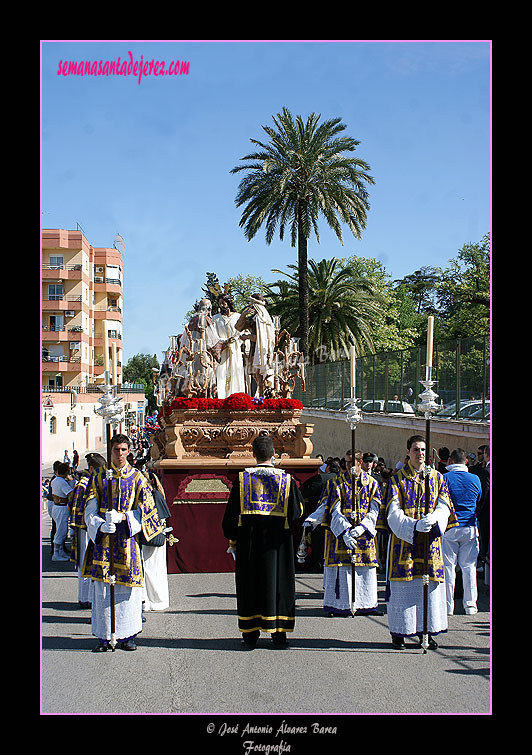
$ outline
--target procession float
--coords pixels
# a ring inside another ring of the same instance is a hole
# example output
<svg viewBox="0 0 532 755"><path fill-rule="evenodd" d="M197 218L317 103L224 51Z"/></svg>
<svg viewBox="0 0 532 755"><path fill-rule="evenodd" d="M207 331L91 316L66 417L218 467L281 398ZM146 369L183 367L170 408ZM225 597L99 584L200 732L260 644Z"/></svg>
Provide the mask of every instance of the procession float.
<svg viewBox="0 0 532 755"><path fill-rule="evenodd" d="M302 403L291 398L297 380L305 391L304 358L298 347L299 340L280 328L279 317L270 317L261 294L254 294L243 312L236 313L230 296L220 296L217 301L219 313L212 316L212 302L204 298L182 334L170 337L170 346L164 353L161 367L154 376L154 393L158 405L157 430L151 435L150 466L159 473L171 514L170 524L176 537L168 537L168 573L230 572L234 570L234 562L222 533L222 518L232 485L241 470L255 465L252 449L253 440L260 435L269 435L273 440L276 465L290 473L299 486L318 472L321 459L311 458L313 425L301 421ZM294 531L294 542L299 542L301 527Z"/></svg>

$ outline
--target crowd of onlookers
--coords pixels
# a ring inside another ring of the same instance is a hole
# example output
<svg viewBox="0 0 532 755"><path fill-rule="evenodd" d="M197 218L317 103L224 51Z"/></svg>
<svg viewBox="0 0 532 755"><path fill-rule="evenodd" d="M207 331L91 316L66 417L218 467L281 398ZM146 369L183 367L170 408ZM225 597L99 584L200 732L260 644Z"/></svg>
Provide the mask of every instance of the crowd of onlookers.
<svg viewBox="0 0 532 755"><path fill-rule="evenodd" d="M486 583L488 579L490 539L490 461L488 445L479 445L475 452L468 453L462 466L470 473L478 476L481 484L481 497L476 507L476 525L478 529L479 551L476 565L478 573L483 574ZM309 481L304 490L308 513L316 508L327 480L337 475L346 469L346 457L330 456L324 459L323 455L317 454L323 461L316 479ZM394 467L388 466L384 458L372 452L364 452L362 459L362 468L376 479L380 488L382 501L384 502L388 483L393 474L408 462L408 457L397 461ZM443 476L449 473L448 467L453 467L451 456L453 452L444 446L438 450L435 467ZM378 538L380 567L382 572L385 567L387 534L379 531ZM311 566L323 568L323 556L320 552L320 546L317 542L313 547L314 553ZM351 454L351 450L347 449L346 456ZM319 537L319 529L315 536Z"/></svg>

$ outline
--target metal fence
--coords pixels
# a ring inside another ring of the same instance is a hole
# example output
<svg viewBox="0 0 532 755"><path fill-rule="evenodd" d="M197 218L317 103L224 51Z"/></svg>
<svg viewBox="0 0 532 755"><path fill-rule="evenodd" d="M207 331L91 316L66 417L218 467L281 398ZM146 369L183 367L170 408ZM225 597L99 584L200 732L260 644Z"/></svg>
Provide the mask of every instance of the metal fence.
<svg viewBox="0 0 532 755"><path fill-rule="evenodd" d="M437 381L433 389L438 395L441 408L434 416L450 419L465 419L473 421L490 421L490 344L489 335L448 341L434 345L432 379ZM404 350L374 354L356 358L356 396L358 404L364 412L376 412L410 414L418 414L419 395L424 389L419 380L425 379L426 345ZM301 401L306 408L344 409L351 395L350 376L350 361L342 361L317 363L306 368L306 391L302 392L298 380L292 397Z"/></svg>

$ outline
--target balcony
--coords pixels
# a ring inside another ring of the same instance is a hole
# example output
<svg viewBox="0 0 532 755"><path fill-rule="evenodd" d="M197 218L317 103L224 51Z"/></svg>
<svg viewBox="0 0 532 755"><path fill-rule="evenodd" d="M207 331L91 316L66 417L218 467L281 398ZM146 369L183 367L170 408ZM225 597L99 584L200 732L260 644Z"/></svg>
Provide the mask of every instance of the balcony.
<svg viewBox="0 0 532 755"><path fill-rule="evenodd" d="M74 364L81 364L81 357L80 357L56 356L42 355L42 363L64 363L66 362Z"/></svg>
<svg viewBox="0 0 532 755"><path fill-rule="evenodd" d="M96 312L113 312L120 313L122 312L121 308L115 305L112 305L101 304L94 306L93 311Z"/></svg>
<svg viewBox="0 0 532 755"><path fill-rule="evenodd" d="M43 344L52 342L82 341L85 343L89 343L89 337L84 333L83 329L77 329L66 326L52 326L42 325L42 340Z"/></svg>
<svg viewBox="0 0 532 755"><path fill-rule="evenodd" d="M83 301L82 295L62 294L42 294L42 310L48 312L52 312L56 311L63 312L67 310L79 311L80 309L89 313L89 304Z"/></svg>
<svg viewBox="0 0 532 755"><path fill-rule="evenodd" d="M56 264L42 264L42 274L41 278L43 283L50 283L55 280L64 281L70 281L75 282L83 280L88 284L89 282L89 277L83 270L83 266L80 264Z"/></svg>
<svg viewBox="0 0 532 755"><path fill-rule="evenodd" d="M42 266L43 270L76 270L74 271L82 270L82 264L75 264L71 265L67 264L43 264Z"/></svg>
<svg viewBox="0 0 532 755"><path fill-rule="evenodd" d="M76 326L70 327L64 326L60 326L54 325L56 326L43 325L41 330L48 332L62 332L66 330L71 333L81 334L85 332L81 326Z"/></svg>
<svg viewBox="0 0 532 755"><path fill-rule="evenodd" d="M57 294L53 294L49 296L43 296L42 299L44 301L54 301L75 302L82 302L82 295L73 295Z"/></svg>

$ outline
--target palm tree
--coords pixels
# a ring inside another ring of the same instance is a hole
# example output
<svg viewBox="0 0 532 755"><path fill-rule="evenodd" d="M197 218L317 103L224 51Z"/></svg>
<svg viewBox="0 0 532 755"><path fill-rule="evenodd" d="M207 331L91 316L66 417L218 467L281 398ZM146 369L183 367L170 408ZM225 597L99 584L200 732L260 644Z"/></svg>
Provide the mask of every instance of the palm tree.
<svg viewBox="0 0 532 755"><path fill-rule="evenodd" d="M298 246L298 289L299 333L303 354L308 355L309 313L307 267L307 242L313 230L319 244L318 219L322 214L342 244L342 223L346 224L357 239L365 227L369 205L366 184L373 184L374 180L367 172L371 167L362 159L343 155L355 151L359 142L348 136L338 136L346 127L338 117L319 124L320 116L314 113L308 116L305 124L300 115L294 119L286 107L283 112L271 117L277 129L262 126L270 138L269 144L249 139L261 149L242 158L250 163L233 168L230 172L249 171L240 182L235 202L238 207L245 205L239 225L244 228L245 237L250 241L265 222L266 242L270 244L278 228L279 238L283 240L286 227L290 226L291 246Z"/></svg>
<svg viewBox="0 0 532 755"><path fill-rule="evenodd" d="M349 344L356 344L358 354L374 350L372 336L373 324L383 317L384 300L376 291L370 280L357 276L350 267L345 266L337 259L315 261L311 259L308 263L309 331L309 350L313 357L324 358L322 350L325 346L326 354L333 360L342 354L349 354ZM264 287L270 313L280 315L282 327L293 333L298 326L299 275L297 265L287 265L294 273L272 270L285 276L287 280L278 280Z"/></svg>

